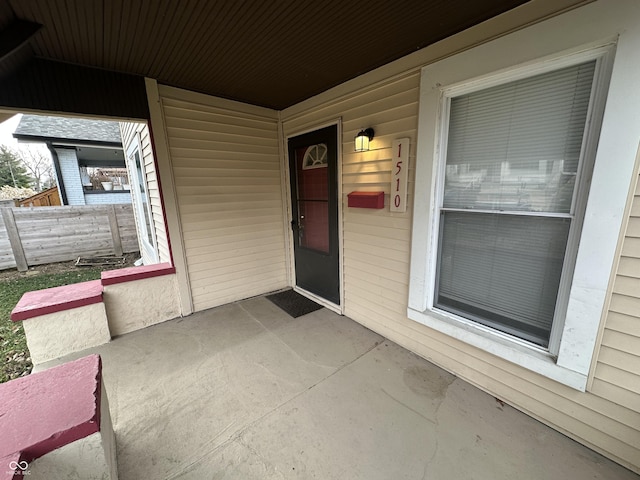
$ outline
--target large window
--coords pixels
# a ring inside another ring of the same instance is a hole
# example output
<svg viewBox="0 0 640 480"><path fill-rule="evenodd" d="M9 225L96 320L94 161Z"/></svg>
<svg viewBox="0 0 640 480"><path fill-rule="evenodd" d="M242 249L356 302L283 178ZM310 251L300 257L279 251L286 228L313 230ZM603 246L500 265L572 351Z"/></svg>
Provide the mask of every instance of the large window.
<svg viewBox="0 0 640 480"><path fill-rule="evenodd" d="M570 234L581 227L577 219L584 206L575 198L587 167L582 148L589 108L596 60L583 63L445 99L448 113L446 157L439 180L441 188L435 307L548 348L557 305L568 300L558 295L561 282L569 282L576 249L569 242Z"/></svg>
<svg viewBox="0 0 640 480"><path fill-rule="evenodd" d="M148 196L147 181L143 156L139 136L136 136L135 140L128 147L127 154L132 183L131 187L132 197L136 214L139 239L145 255L147 259L153 262L157 262L158 258L154 223Z"/></svg>
<svg viewBox="0 0 640 480"><path fill-rule="evenodd" d="M128 173L125 166L97 166L89 164L79 166L80 175L84 191L100 193L129 191L130 187Z"/></svg>
<svg viewBox="0 0 640 480"><path fill-rule="evenodd" d="M588 202L600 210L613 188L598 182L594 165L614 51L609 45L580 49L513 67L500 52L508 42L507 38L423 68L422 74L408 317L481 349L579 389L585 388L611 267L594 263L591 249L607 242L606 256L613 261L617 232L598 231L598 220L587 209ZM503 66L491 74L485 65Z"/></svg>

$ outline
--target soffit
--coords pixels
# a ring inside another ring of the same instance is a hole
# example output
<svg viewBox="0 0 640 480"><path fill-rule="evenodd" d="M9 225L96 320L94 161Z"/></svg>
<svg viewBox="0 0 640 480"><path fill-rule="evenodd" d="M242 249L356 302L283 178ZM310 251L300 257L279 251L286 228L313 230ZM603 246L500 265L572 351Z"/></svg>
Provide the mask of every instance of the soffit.
<svg viewBox="0 0 640 480"><path fill-rule="evenodd" d="M43 25L30 41L33 55L42 58L154 78L164 84L271 108L282 109L524 3L527 0L404 0L393 2L386 0L355 1L349 0L326 0L313 2L296 0L259 1L249 0L0 0L0 29L17 19L34 22Z"/></svg>

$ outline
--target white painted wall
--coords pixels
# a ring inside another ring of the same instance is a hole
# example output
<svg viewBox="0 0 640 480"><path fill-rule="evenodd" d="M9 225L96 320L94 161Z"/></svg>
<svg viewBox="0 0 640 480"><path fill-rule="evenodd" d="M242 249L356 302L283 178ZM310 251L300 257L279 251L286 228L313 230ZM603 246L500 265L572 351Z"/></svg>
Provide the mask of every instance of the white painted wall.
<svg viewBox="0 0 640 480"><path fill-rule="evenodd" d="M111 336L117 336L137 330L181 316L176 279L176 275L163 275L150 278L104 286L103 298Z"/></svg>
<svg viewBox="0 0 640 480"><path fill-rule="evenodd" d="M69 354L107 343L112 339L108 328L107 315L103 302L88 305L33 317L22 321L27 340L27 344L32 361L36 365L65 356Z"/></svg>
<svg viewBox="0 0 640 480"><path fill-rule="evenodd" d="M64 185L67 201L66 205L84 205L86 204L75 149L61 148L54 148L57 154L60 167L60 172Z"/></svg>
<svg viewBox="0 0 640 480"><path fill-rule="evenodd" d="M131 203L131 194L127 192L121 193L97 194L85 194L85 203L88 205L116 204Z"/></svg>

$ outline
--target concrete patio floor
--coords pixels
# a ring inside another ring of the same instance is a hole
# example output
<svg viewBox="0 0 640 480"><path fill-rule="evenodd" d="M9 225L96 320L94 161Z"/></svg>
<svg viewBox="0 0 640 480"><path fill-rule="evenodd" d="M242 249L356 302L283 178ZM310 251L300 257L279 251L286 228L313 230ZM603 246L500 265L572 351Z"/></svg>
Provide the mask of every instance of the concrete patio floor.
<svg viewBox="0 0 640 480"><path fill-rule="evenodd" d="M365 328L355 322L323 309L294 320L262 296L177 319L120 337L110 343L63 360L98 352L103 358L104 376L116 439L120 480L159 479L382 479L478 480L575 479L636 480L640 477Z"/></svg>

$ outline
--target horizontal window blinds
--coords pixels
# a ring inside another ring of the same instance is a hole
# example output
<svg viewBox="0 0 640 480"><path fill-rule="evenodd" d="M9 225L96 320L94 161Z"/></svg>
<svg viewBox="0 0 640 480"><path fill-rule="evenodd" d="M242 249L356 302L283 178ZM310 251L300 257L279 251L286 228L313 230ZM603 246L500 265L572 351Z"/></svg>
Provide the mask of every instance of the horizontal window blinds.
<svg viewBox="0 0 640 480"><path fill-rule="evenodd" d="M473 320L544 346L548 345L570 224L570 219L459 212L443 212L441 222L441 242L437 306L454 313L460 313Z"/></svg>
<svg viewBox="0 0 640 480"><path fill-rule="evenodd" d="M546 347L549 341L572 219L572 203L595 70L595 60L456 97L451 99L443 199L440 221L439 253L436 292L436 306L469 319Z"/></svg>
<svg viewBox="0 0 640 480"><path fill-rule="evenodd" d="M570 212L573 189L577 172L595 68L595 61L566 68L464 95L451 99L444 207L566 213Z"/></svg>

